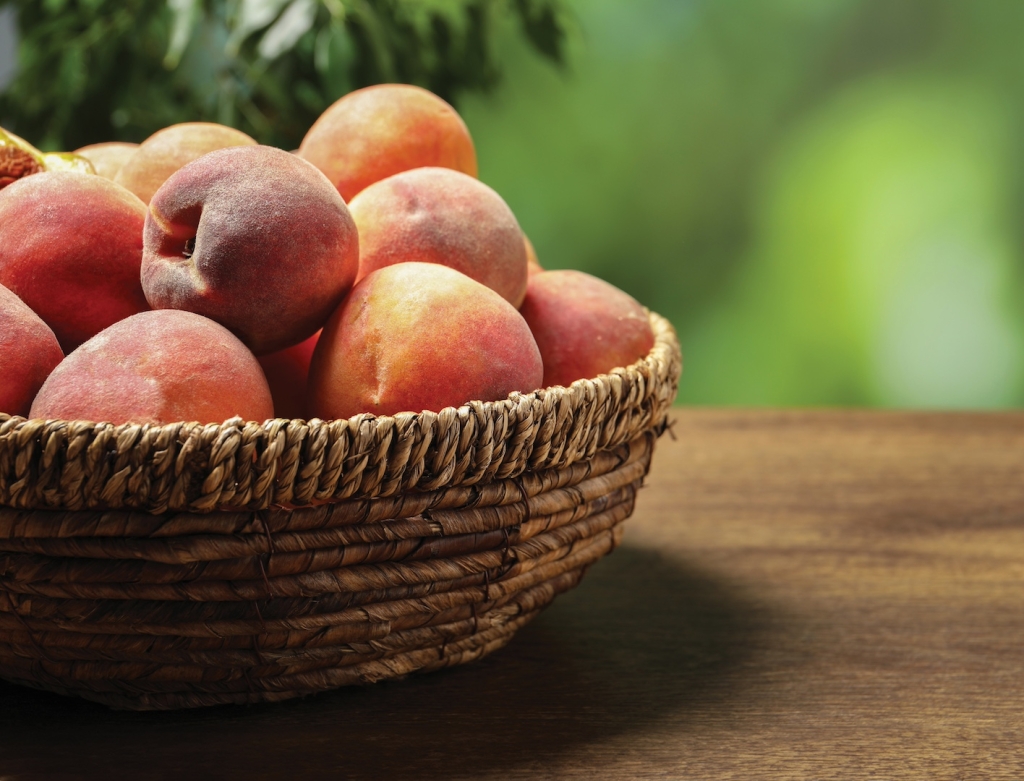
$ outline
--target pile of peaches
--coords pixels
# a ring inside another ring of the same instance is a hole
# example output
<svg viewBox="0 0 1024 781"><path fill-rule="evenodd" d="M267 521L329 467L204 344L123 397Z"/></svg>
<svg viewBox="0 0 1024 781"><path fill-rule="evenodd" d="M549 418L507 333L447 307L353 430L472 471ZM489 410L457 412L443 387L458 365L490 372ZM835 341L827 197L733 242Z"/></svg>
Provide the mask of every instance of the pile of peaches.
<svg viewBox="0 0 1024 781"><path fill-rule="evenodd" d="M348 94L323 112L294 153L262 145L239 131L212 123L186 123L162 129L139 145L104 142L64 154L43 154L21 138L0 130L0 412L37 418L120 423L220 422L236 416L259 422L273 417L332 419L440 409L596 376L645 356L655 342L644 308L621 290L581 271L543 271L511 210L497 193L477 179L476 155L468 130L454 109L432 93L407 85L379 85Z"/></svg>

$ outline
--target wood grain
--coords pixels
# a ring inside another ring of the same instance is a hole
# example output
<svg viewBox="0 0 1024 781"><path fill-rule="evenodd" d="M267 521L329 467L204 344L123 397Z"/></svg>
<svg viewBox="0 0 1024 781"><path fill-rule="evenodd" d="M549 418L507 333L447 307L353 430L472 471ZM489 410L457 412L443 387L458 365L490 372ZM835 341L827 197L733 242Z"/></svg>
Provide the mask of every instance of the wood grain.
<svg viewBox="0 0 1024 781"><path fill-rule="evenodd" d="M790 779L1024 779L1024 414L926 414L854 412L677 411L673 441L663 436L622 547L518 635L504 651L464 668L282 704L170 713L129 713L0 684L0 779L258 779L775 778Z"/></svg>

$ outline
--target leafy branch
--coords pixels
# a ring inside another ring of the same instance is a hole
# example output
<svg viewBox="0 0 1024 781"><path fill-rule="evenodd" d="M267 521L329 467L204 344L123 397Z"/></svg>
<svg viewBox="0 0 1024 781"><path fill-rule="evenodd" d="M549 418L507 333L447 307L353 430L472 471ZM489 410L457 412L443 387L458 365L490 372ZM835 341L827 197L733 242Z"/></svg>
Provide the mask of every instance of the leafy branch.
<svg viewBox="0 0 1024 781"><path fill-rule="evenodd" d="M0 98L0 122L47 149L70 149L103 140L141 140L160 128L180 121L213 121L237 127L264 143L294 149L317 116L342 94L369 84L393 81L422 85L454 103L463 92L491 90L501 78L494 42L500 21L512 17L535 50L558 66L563 64L569 16L561 0L0 0L16 9L21 36L17 76Z"/></svg>

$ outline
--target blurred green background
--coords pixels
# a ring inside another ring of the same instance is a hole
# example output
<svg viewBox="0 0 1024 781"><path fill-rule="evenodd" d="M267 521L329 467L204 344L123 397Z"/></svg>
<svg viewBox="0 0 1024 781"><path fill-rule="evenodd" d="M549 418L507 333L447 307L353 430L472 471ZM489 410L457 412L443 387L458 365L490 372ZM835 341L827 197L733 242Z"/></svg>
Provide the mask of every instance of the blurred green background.
<svg viewBox="0 0 1024 781"><path fill-rule="evenodd" d="M703 404L993 408L1024 404L1024 230L1019 216L1024 198L1024 167L1019 139L1024 135L1024 3L985 0L569 0L564 2L562 68L543 56L513 16L502 17L491 54L504 75L489 92L468 88L454 97L477 142L481 177L508 200L547 268L582 268L617 284L672 320L679 333L686 361L679 402Z"/></svg>

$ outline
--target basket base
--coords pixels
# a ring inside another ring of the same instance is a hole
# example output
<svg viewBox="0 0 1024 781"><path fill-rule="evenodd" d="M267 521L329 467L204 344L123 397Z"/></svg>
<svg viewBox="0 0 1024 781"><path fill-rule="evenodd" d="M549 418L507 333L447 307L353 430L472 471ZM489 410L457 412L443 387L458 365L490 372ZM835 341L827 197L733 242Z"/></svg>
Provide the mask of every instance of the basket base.
<svg viewBox="0 0 1024 781"><path fill-rule="evenodd" d="M511 600L498 600L478 609L479 615L468 620L430 627L430 641L423 646L391 653L381 649L379 658L272 677L243 676L247 690L239 691L193 686L191 691L143 691L145 683L120 684L111 680L85 687L74 686L45 673L46 663L35 667L35 677L25 678L5 672L3 677L10 682L63 695L75 696L121 710L168 710L232 704L254 704L298 698L351 685L364 685L473 662L503 648L520 628L531 621L558 595L577 585L593 560L584 565L519 593ZM617 528L605 539L604 544L588 551L586 558L596 560L618 544L621 528Z"/></svg>
<svg viewBox="0 0 1024 781"><path fill-rule="evenodd" d="M68 523L68 513L0 511L0 677L19 684L80 697L120 709L157 710L277 701L471 662L497 650L559 594L577 585L589 566L616 547L651 459L655 434L648 432L628 444L599 454L586 463L487 485L467 502L465 487L412 498L396 512L392 499L375 522L372 503L278 512L171 517L157 525L136 513L109 513ZM213 535L207 528L218 524L243 523L233 534ZM237 572L260 572L257 580L239 579ZM125 529L138 533L126 546ZM250 556L235 556L237 550L255 549Z"/></svg>

